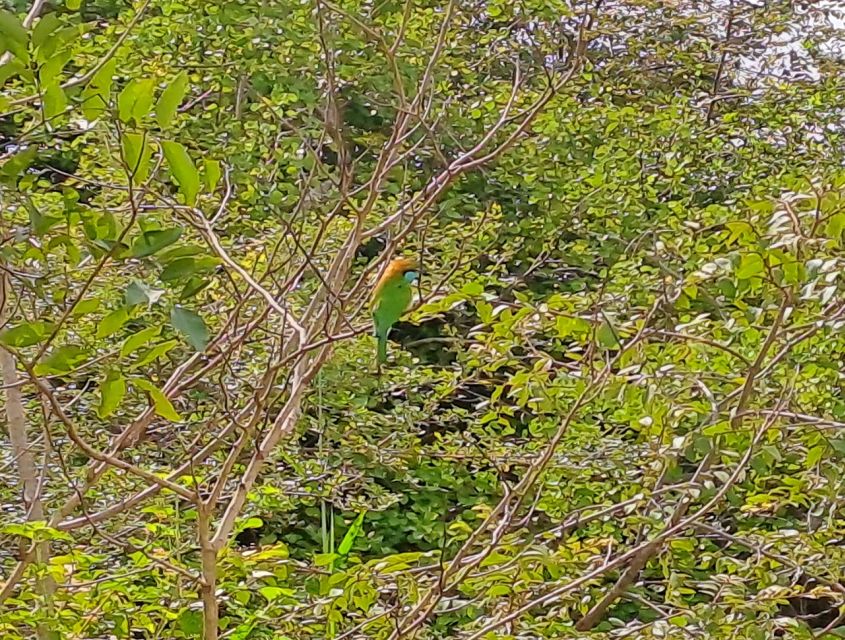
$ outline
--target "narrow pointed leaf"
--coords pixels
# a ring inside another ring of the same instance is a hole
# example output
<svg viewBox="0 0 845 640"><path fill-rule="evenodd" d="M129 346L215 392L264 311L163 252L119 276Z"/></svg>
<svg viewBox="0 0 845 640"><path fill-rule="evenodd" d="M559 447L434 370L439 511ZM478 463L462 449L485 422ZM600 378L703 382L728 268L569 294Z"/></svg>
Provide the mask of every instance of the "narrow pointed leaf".
<svg viewBox="0 0 845 640"><path fill-rule="evenodd" d="M187 204L193 207L200 187L200 181L198 172L186 149L180 143L172 141L164 141L162 147L170 170L179 186Z"/></svg>
<svg viewBox="0 0 845 640"><path fill-rule="evenodd" d="M45 88L43 95L43 103L44 117L49 120L64 112L67 105L67 97L57 81L55 81Z"/></svg>
<svg viewBox="0 0 845 640"><path fill-rule="evenodd" d="M160 333L161 327L150 327L132 335L125 340L120 351L120 356L125 357L131 354L138 349L149 344Z"/></svg>
<svg viewBox="0 0 845 640"><path fill-rule="evenodd" d="M160 416L174 422L181 422L183 419L163 392L155 385L151 382L143 379L133 379L133 384L148 393L153 402L155 412Z"/></svg>
<svg viewBox="0 0 845 640"><path fill-rule="evenodd" d="M140 184L144 182L149 174L150 164L150 160L152 153L152 146L143 134L125 133L122 138L123 158L127 166L132 177L133 184Z"/></svg>
<svg viewBox="0 0 845 640"><path fill-rule="evenodd" d="M366 511L362 511L358 515L356 519L347 531L338 548L338 554L342 556L347 554L350 550L355 540L361 532Z"/></svg>
<svg viewBox="0 0 845 640"><path fill-rule="evenodd" d="M186 73L182 72L172 81L162 93L156 105L156 120L161 128L165 128L169 125L176 114L179 106L184 98L188 82L188 78Z"/></svg>
<svg viewBox="0 0 845 640"><path fill-rule="evenodd" d="M204 162L204 174L205 186L208 192L213 192L215 189L221 177L221 170L220 163L216 160L206 159Z"/></svg>

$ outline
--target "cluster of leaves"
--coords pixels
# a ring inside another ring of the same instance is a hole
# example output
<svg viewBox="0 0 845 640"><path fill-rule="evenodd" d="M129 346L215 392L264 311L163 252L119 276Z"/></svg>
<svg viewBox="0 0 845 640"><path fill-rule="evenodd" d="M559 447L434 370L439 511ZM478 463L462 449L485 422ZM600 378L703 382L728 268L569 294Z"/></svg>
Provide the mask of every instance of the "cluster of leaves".
<svg viewBox="0 0 845 640"><path fill-rule="evenodd" d="M459 179L407 242L424 261L423 301L393 333L392 362L379 379L371 373L373 343L351 330L313 381L295 432L279 444L217 564L220 629L230 638L393 638L412 631L429 638L639 637L833 638L841 635L845 406L840 394L845 316L839 275L845 226L845 178L841 166L841 65L821 28L804 38L811 73L748 76L787 30L800 30L814 12L789 3L719 3L702 13L692 3L630 0L575 7L566 2L480 3L239 2L65 3L24 28L15 12L0 14L2 97L2 267L13 291L0 341L17 356L23 376L48 382L77 433L41 407L43 393L25 386L31 421L46 433L43 500L56 510L84 486L82 508L47 524L26 521L26 509L12 488L0 493L11 522L1 530L3 576L16 566L16 541L50 541L50 561L31 564L15 594L3 593L0 632L21 639L46 624L61 637L201 638L196 507L172 492L143 494L147 485L116 468L94 477L82 441L105 452L122 425L153 412L146 436L124 456L162 477L212 441L216 425L239 419L287 330L241 288L229 257L269 291L284 291L284 308L305 309L321 287L321 271L353 221L325 222L344 203L364 207L363 186L382 181L379 151L389 144L409 87L425 76L431 51L448 42L433 69L426 125L408 138L413 150L386 175L371 217L384 220L494 126L517 78L528 78L513 107L528 110L587 23L591 38L584 66L546 104L509 152ZM641 546L686 517L692 521L650 549L634 579L585 627ZM363 274L391 238L377 235L358 248L353 271ZM183 486L201 487L225 458L216 450L206 468L191 468ZM226 340L256 326L248 341L227 352ZM289 392L280 375L267 405ZM48 576L59 588L49 596L36 587ZM364 315L347 299L350 324ZM13 488L14 459L1 467ZM174 376L191 369L190 386Z"/></svg>

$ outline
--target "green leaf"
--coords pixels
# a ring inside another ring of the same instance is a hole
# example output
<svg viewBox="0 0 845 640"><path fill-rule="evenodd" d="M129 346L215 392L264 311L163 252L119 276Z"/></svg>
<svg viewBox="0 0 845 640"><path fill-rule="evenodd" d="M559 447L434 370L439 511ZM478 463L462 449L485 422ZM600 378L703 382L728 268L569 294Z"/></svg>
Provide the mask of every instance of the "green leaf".
<svg viewBox="0 0 845 640"><path fill-rule="evenodd" d="M220 164L218 161L210 159L204 159L204 178L206 189L210 192L214 191L221 177L221 169Z"/></svg>
<svg viewBox="0 0 845 640"><path fill-rule="evenodd" d="M756 253L743 255L736 272L737 279L743 280L748 279L761 273L764 271L764 265L762 257Z"/></svg>
<svg viewBox="0 0 845 640"><path fill-rule="evenodd" d="M169 282L181 280L196 273L206 272L212 270L219 264L218 260L212 257L205 257L199 258L189 257L185 257L174 260L168 264L159 276L162 281Z"/></svg>
<svg viewBox="0 0 845 640"><path fill-rule="evenodd" d="M347 531L338 548L338 554L342 556L347 554L350 550L355 540L361 532L366 511L362 511L358 515L356 519Z"/></svg>
<svg viewBox="0 0 845 640"><path fill-rule="evenodd" d="M100 402L97 408L97 415L101 418L105 418L113 414L122 401L126 391L126 383L124 378L118 371L112 370L105 377L100 386Z"/></svg>
<svg viewBox="0 0 845 640"><path fill-rule="evenodd" d="M9 79L21 73L27 69L26 65L19 60L14 59L0 66L0 85L4 84Z"/></svg>
<svg viewBox="0 0 845 640"><path fill-rule="evenodd" d="M192 277L183 288L179 295L179 300L186 300L196 295L200 291L210 284L210 280L198 277Z"/></svg>
<svg viewBox="0 0 845 640"><path fill-rule="evenodd" d="M0 50L5 51L11 51L13 54L24 62L29 62L29 56L27 48L28 38L28 33L16 16L8 11L0 10Z"/></svg>
<svg viewBox="0 0 845 640"><path fill-rule="evenodd" d="M179 306L175 306L171 312L171 323L174 328L185 336L188 342L198 351L203 351L207 345L209 338L208 330L204 322L200 316L194 312Z"/></svg>
<svg viewBox="0 0 845 640"><path fill-rule="evenodd" d="M608 349L616 349L620 347L620 343L615 329L609 321L606 320L601 323L596 332L596 337L600 345Z"/></svg>
<svg viewBox="0 0 845 640"><path fill-rule="evenodd" d="M845 437L840 437L838 438L834 438L829 440L829 444L835 452L845 455Z"/></svg>
<svg viewBox="0 0 845 640"><path fill-rule="evenodd" d="M158 344L146 352L135 362L130 366L133 370L152 362L164 355L178 344L178 340L172 340Z"/></svg>
<svg viewBox="0 0 845 640"><path fill-rule="evenodd" d="M20 151L7 160L2 166L1 173L12 181L16 181L29 167L36 157L38 149L37 145L33 145L21 151Z"/></svg>
<svg viewBox="0 0 845 640"><path fill-rule="evenodd" d="M194 164L186 150L180 143L172 141L164 141L162 146L168 165L184 196L187 204L191 206L195 204L200 185L199 175Z"/></svg>
<svg viewBox="0 0 845 640"><path fill-rule="evenodd" d="M104 316L98 326L96 334L97 339L107 337L119 331L128 320L129 316L127 308L122 307Z"/></svg>
<svg viewBox="0 0 845 640"><path fill-rule="evenodd" d="M82 0L66 0L66 6L69 10L74 11L79 10L81 6Z"/></svg>
<svg viewBox="0 0 845 640"><path fill-rule="evenodd" d="M123 158L129 170L133 184L137 185L143 183L146 179L149 173L150 165L150 160L152 153L152 146L147 140L145 135L130 133L124 133L122 137L122 142Z"/></svg>
<svg viewBox="0 0 845 640"><path fill-rule="evenodd" d="M118 116L121 121L128 123L133 120L139 124L148 113L152 105L155 85L154 79L133 79L124 88L118 96Z"/></svg>
<svg viewBox="0 0 845 640"><path fill-rule="evenodd" d="M162 93L156 105L156 118L157 122L162 129L166 128L170 123L175 115L184 97L188 82L188 77L186 73L182 72L172 81Z"/></svg>
<svg viewBox="0 0 845 640"><path fill-rule="evenodd" d="M240 524L239 529L241 530L250 529L261 528L264 524L263 520L258 517L254 516L247 519L247 520Z"/></svg>
<svg viewBox="0 0 845 640"><path fill-rule="evenodd" d="M40 18L35 26L32 30L31 39L33 46L37 47L41 46L53 32L61 26L60 21L55 13L48 13Z"/></svg>
<svg viewBox="0 0 845 640"><path fill-rule="evenodd" d="M65 345L54 350L45 359L34 367L34 370L37 375L58 374L66 373L72 370L88 358L88 352L84 349L80 347L72 345Z"/></svg>
<svg viewBox="0 0 845 640"><path fill-rule="evenodd" d="M116 61L113 57L95 74L82 93L82 111L85 118L90 121L95 120L103 114L108 107L113 83L113 77L116 66Z"/></svg>
<svg viewBox="0 0 845 640"><path fill-rule="evenodd" d="M820 444L813 447L808 451L805 462L805 465L807 469L814 467L821 459L824 453L826 448L826 444Z"/></svg>
<svg viewBox="0 0 845 640"><path fill-rule="evenodd" d="M123 357L130 355L139 348L148 345L153 339L159 335L161 328L156 326L144 329L139 332L132 335L125 340L120 351L120 356Z"/></svg>
<svg viewBox="0 0 845 640"><path fill-rule="evenodd" d="M179 629L189 638L198 638L202 632L203 624L201 612L193 609L185 609L179 614L178 623Z"/></svg>
<svg viewBox="0 0 845 640"><path fill-rule="evenodd" d="M134 306L139 304L148 303L147 287L141 283L134 281L128 286L125 293L125 303L129 306Z"/></svg>
<svg viewBox="0 0 845 640"><path fill-rule="evenodd" d="M95 298L87 298L79 301L74 307L71 313L72 316L77 317L97 311L100 305L100 301Z"/></svg>
<svg viewBox="0 0 845 640"><path fill-rule="evenodd" d="M461 288L461 292L466 294L469 296L481 296L484 292L484 288L482 284L478 282L468 282Z"/></svg>
<svg viewBox="0 0 845 640"><path fill-rule="evenodd" d="M150 306L159 300L159 298L163 295L164 291L151 288L139 281L135 280L127 287L125 294L125 302L127 306L133 306L141 304L146 304Z"/></svg>
<svg viewBox="0 0 845 640"><path fill-rule="evenodd" d="M292 596L295 592L291 589L272 586L264 586L258 590L261 595L270 602L272 602L283 596Z"/></svg>
<svg viewBox="0 0 845 640"><path fill-rule="evenodd" d="M143 379L133 379L133 384L145 391L148 392L153 402L155 411L158 415L173 422L182 422L182 418L175 409L170 401L160 389L151 382Z"/></svg>
<svg viewBox="0 0 845 640"><path fill-rule="evenodd" d="M192 274L196 271L196 260L191 257L186 257L177 259L169 263L161 273L159 277L162 281L169 282L181 279Z"/></svg>
<svg viewBox="0 0 845 640"><path fill-rule="evenodd" d="M137 258L149 256L172 244L178 240L182 233L182 229L175 227L170 229L146 231L136 240L132 248L132 256Z"/></svg>
<svg viewBox="0 0 845 640"><path fill-rule="evenodd" d="M54 81L61 72L71 57L71 52L65 51L54 56L45 62L39 69L39 78L42 86L48 86Z"/></svg>
<svg viewBox="0 0 845 640"><path fill-rule="evenodd" d="M45 88L43 95L43 107L45 119L51 119L64 112L67 105L67 99L65 94L58 81L53 81L50 85Z"/></svg>
<svg viewBox="0 0 845 640"><path fill-rule="evenodd" d="M43 215L39 209L35 206L30 197L24 197L24 205L29 215L30 224L33 234L38 237L42 236L51 228L56 224L62 220L57 217L47 216Z"/></svg>
<svg viewBox="0 0 845 640"><path fill-rule="evenodd" d="M38 343L50 335L54 328L53 323L37 322L27 323L8 328L0 333L0 343L10 346L19 348L33 345Z"/></svg>

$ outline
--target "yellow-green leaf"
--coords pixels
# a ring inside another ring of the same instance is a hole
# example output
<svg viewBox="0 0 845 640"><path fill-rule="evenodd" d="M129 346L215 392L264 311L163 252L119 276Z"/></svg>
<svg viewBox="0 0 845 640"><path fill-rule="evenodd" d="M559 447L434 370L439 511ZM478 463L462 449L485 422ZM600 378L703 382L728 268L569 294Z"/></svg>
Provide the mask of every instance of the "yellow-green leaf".
<svg viewBox="0 0 845 640"><path fill-rule="evenodd" d="M82 110L84 116L87 120L92 121L99 117L108 108L113 81L113 77L116 66L116 61L112 58L95 74L82 93Z"/></svg>
<svg viewBox="0 0 845 640"><path fill-rule="evenodd" d="M133 184L140 184L145 181L149 173L150 163L150 159L152 152L152 146L147 140L145 135L130 133L125 133L122 138L123 157L132 178Z"/></svg>
<svg viewBox="0 0 845 640"><path fill-rule="evenodd" d="M100 385L100 402L97 408L97 415L101 418L105 418L114 413L125 395L126 389L126 383L124 378L118 371L112 370L107 375Z"/></svg>
<svg viewBox="0 0 845 640"><path fill-rule="evenodd" d="M122 328L129 318L128 310L122 307L106 315L99 324L96 333L96 338L102 338L110 336Z"/></svg>
<svg viewBox="0 0 845 640"><path fill-rule="evenodd" d="M609 349L617 349L620 345L617 333L613 327L608 321L603 321L596 331L596 337L600 345Z"/></svg>
<svg viewBox="0 0 845 640"><path fill-rule="evenodd" d="M756 253L752 253L743 256L737 269L736 274L737 278L743 280L748 279L761 273L764 271L764 265L762 257Z"/></svg>
<svg viewBox="0 0 845 640"><path fill-rule="evenodd" d="M156 120L161 128L165 128L169 125L176 113L184 97L188 82L188 77L186 73L182 72L172 81L162 93L156 105Z"/></svg>
<svg viewBox="0 0 845 640"><path fill-rule="evenodd" d="M193 206L200 188L200 182L197 170L186 149L180 143L172 141L166 141L161 144L169 167L185 198L187 204Z"/></svg>
<svg viewBox="0 0 845 640"><path fill-rule="evenodd" d="M31 40L34 47L38 47L44 43L56 29L60 27L61 23L55 13L48 13L40 18L35 26L32 30Z"/></svg>
<svg viewBox="0 0 845 640"><path fill-rule="evenodd" d="M136 369L155 360L164 355L178 344L178 340L170 340L155 346L141 356L136 362L131 365L131 369Z"/></svg>
<svg viewBox="0 0 845 640"><path fill-rule="evenodd" d="M125 357L131 354L139 348L146 345L156 337L157 337L161 329L160 327L149 327L134 334L125 340L121 348L120 356Z"/></svg>
<svg viewBox="0 0 845 640"><path fill-rule="evenodd" d="M58 81L52 81L45 89L43 95L43 103L44 117L48 120L64 112L67 105L67 99L65 94Z"/></svg>
<svg viewBox="0 0 845 640"><path fill-rule="evenodd" d="M355 540L361 532L366 511L362 511L358 515L356 519L347 531L338 548L338 554L342 556L347 554L350 550Z"/></svg>
<svg viewBox="0 0 845 640"><path fill-rule="evenodd" d="M159 388L149 381L142 379L136 379L132 381L136 386L148 393L153 402L155 412L160 416L173 422L181 422L183 419L175 409L170 401L166 396Z"/></svg>
<svg viewBox="0 0 845 640"><path fill-rule="evenodd" d="M132 120L139 124L147 114L152 106L155 83L154 79L133 79L124 88L118 96L118 115L121 121L129 123Z"/></svg>
<svg viewBox="0 0 845 640"><path fill-rule="evenodd" d="M821 444L813 447L808 451L805 462L807 469L814 467L821 459L826 449L826 445Z"/></svg>
<svg viewBox="0 0 845 640"><path fill-rule="evenodd" d="M219 182L221 175L221 169L220 164L217 160L207 159L204 162L204 174L205 186L209 192L213 192Z"/></svg>
<svg viewBox="0 0 845 640"><path fill-rule="evenodd" d="M28 33L16 16L8 11L0 10L0 50L5 51L10 51L17 57L24 62L29 62L29 54L27 49L28 37Z"/></svg>

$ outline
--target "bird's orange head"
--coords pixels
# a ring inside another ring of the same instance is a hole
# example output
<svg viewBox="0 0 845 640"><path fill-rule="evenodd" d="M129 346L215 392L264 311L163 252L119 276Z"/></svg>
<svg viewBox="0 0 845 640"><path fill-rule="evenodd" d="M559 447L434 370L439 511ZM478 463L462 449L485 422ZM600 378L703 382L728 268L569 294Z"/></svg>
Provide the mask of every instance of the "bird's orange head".
<svg viewBox="0 0 845 640"><path fill-rule="evenodd" d="M402 257L393 259L388 266L376 285L374 292L374 298L378 296L381 290L387 282L389 282L395 278L406 278L409 282L413 282L416 278L418 274L418 264L415 258L406 258Z"/></svg>
<svg viewBox="0 0 845 640"><path fill-rule="evenodd" d="M390 262L383 276L383 279L389 279L396 276L403 276L407 273L416 272L418 268L418 262L413 258L396 258Z"/></svg>

